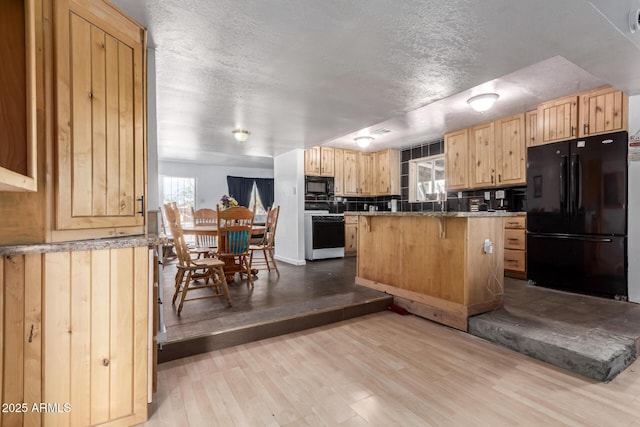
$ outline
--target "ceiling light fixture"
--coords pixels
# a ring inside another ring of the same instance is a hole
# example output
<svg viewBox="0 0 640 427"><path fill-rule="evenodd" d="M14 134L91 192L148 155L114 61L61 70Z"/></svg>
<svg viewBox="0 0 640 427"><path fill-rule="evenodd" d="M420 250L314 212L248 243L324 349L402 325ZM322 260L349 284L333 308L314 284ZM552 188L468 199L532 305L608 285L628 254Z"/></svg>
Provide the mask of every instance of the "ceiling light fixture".
<svg viewBox="0 0 640 427"><path fill-rule="evenodd" d="M236 129L232 131L232 133L237 141L239 142L243 142L247 140L250 134L251 133L247 130L241 129Z"/></svg>
<svg viewBox="0 0 640 427"><path fill-rule="evenodd" d="M495 93L488 93L484 94L478 95L471 98L467 101L470 106L475 110L479 112L483 112L489 110L493 105L496 101L498 99L499 95Z"/></svg>
<svg viewBox="0 0 640 427"><path fill-rule="evenodd" d="M354 138L354 140L360 147L364 148L368 146L374 139L372 136L358 136Z"/></svg>

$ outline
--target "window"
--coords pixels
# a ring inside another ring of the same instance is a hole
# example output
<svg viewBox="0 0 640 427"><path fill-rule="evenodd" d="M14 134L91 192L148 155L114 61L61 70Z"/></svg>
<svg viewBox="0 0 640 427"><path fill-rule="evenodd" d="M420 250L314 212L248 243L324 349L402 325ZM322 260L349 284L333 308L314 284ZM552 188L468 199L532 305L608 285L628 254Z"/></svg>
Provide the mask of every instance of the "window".
<svg viewBox="0 0 640 427"><path fill-rule="evenodd" d="M446 200L445 177L445 158L443 154L411 160L409 164L409 202L437 201Z"/></svg>
<svg viewBox="0 0 640 427"><path fill-rule="evenodd" d="M184 222L192 222L191 212L195 207L196 179L193 177L180 177L162 176L162 203L176 202L180 213L181 221Z"/></svg>
<svg viewBox="0 0 640 427"><path fill-rule="evenodd" d="M263 205L259 195L255 181L254 181L250 198L249 209L253 209L255 205L255 211L256 215L263 215L267 213Z"/></svg>

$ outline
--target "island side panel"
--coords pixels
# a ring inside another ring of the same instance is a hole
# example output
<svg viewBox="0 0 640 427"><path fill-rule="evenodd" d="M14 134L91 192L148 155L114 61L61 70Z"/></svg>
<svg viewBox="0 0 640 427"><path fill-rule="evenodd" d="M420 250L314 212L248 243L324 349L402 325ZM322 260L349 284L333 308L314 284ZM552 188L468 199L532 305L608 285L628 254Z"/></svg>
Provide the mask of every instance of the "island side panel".
<svg viewBox="0 0 640 427"><path fill-rule="evenodd" d="M469 225L467 233L467 260L468 282L466 288L467 292L465 303L468 307L468 315L484 312L502 305L504 268L504 231L502 218L492 217L478 217L469 219ZM485 239L491 240L492 253L485 253L484 248Z"/></svg>
<svg viewBox="0 0 640 427"><path fill-rule="evenodd" d="M402 269L404 273L404 279L401 288L428 295L444 300L461 304L464 303L465 259L466 218L444 218L424 216L413 216L411 217L399 218L403 224Z"/></svg>
<svg viewBox="0 0 640 427"><path fill-rule="evenodd" d="M395 217L369 216L358 216L358 260L357 275L362 278L398 288L402 288L404 270L402 266L402 236L403 218Z"/></svg>

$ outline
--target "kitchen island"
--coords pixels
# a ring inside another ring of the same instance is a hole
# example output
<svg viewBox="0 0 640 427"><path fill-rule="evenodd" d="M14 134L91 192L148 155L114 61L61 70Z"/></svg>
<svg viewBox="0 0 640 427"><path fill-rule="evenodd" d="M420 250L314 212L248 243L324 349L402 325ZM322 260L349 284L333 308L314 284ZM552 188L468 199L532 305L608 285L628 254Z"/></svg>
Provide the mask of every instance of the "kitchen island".
<svg viewBox="0 0 640 427"><path fill-rule="evenodd" d="M358 254L356 283L394 295L396 304L420 316L467 332L467 320L469 316L492 310L502 305L504 265L503 228L503 217L518 215L510 212L348 212L344 215L358 215Z"/></svg>

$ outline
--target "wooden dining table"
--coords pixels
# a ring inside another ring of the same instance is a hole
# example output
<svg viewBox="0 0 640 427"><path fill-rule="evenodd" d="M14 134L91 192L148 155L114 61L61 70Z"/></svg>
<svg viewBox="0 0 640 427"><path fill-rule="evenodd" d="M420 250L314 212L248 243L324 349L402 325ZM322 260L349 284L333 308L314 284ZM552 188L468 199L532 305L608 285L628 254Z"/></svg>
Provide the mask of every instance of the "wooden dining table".
<svg viewBox="0 0 640 427"><path fill-rule="evenodd" d="M197 225L190 223L182 224L182 230L184 235L195 235L193 236L201 235L218 236L218 229L217 224L201 225ZM266 233L266 225L252 225L252 235L258 235ZM238 266L231 260L227 259L225 262L225 271L234 271L239 270ZM226 279L228 283L233 282L233 274L229 274ZM258 270L251 269L251 273L257 276Z"/></svg>

